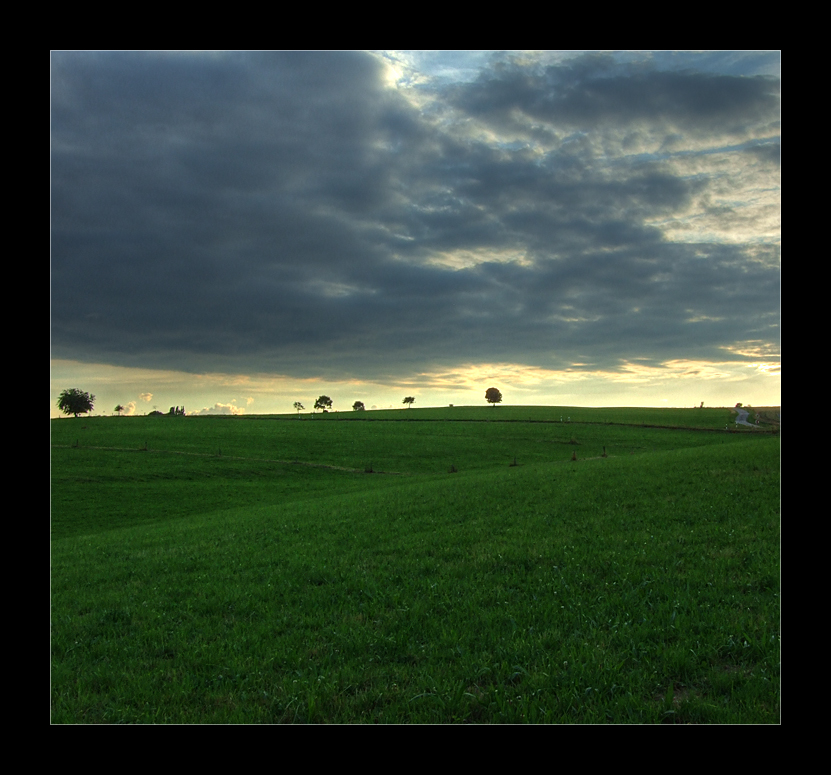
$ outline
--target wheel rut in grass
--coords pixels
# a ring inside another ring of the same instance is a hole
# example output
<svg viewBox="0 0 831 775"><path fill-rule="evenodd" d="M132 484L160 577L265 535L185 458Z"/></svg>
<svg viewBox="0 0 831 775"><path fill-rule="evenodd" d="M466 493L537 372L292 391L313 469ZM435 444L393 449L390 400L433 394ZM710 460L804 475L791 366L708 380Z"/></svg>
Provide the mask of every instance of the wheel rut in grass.
<svg viewBox="0 0 831 775"><path fill-rule="evenodd" d="M302 466L356 473L367 473L398 476L408 476L409 474L402 472L355 468L303 461L294 460L263 458L255 458L221 454L192 452L135 448L108 447L88 445L84 445L84 449L119 452L178 455L208 458L220 457L228 460L247 461L262 463L272 463ZM76 448L72 445L52 445L53 448L61 448L65 449Z"/></svg>

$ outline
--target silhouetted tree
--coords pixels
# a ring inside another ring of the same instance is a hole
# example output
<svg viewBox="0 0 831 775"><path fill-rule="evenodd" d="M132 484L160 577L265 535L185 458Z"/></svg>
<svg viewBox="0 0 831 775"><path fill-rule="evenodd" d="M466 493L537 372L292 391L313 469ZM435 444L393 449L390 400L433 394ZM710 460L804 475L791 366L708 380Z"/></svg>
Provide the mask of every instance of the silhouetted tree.
<svg viewBox="0 0 831 775"><path fill-rule="evenodd" d="M71 414L76 417L80 414L91 412L94 406L95 395L73 388L62 391L57 404L60 410L68 415Z"/></svg>
<svg viewBox="0 0 831 775"><path fill-rule="evenodd" d="M322 394L315 403L315 409L321 409L325 411L331 408L333 403L331 398Z"/></svg>
<svg viewBox="0 0 831 775"><path fill-rule="evenodd" d="M487 390L485 395L486 401L494 405L502 402L502 394L496 387L492 387Z"/></svg>
<svg viewBox="0 0 831 775"><path fill-rule="evenodd" d="M415 398L411 396L404 398L402 403L408 405L408 409L415 402Z"/></svg>
<svg viewBox="0 0 831 775"><path fill-rule="evenodd" d="M120 404L115 407L114 411L121 417L121 413L125 410L124 406L120 405Z"/></svg>
<svg viewBox="0 0 831 775"><path fill-rule="evenodd" d="M356 401L353 405L353 407L352 407L354 411L364 411L365 407L364 403L360 401Z"/></svg>
<svg viewBox="0 0 831 775"><path fill-rule="evenodd" d="M298 401L296 401L293 406L297 411L298 413L304 409L304 407L302 403Z"/></svg>

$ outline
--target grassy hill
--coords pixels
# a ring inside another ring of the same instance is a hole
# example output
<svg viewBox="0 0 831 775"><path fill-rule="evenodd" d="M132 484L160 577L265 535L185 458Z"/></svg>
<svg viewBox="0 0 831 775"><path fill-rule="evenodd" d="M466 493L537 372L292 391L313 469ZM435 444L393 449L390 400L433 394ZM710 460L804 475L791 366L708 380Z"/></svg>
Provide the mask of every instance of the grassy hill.
<svg viewBox="0 0 831 775"><path fill-rule="evenodd" d="M52 422L52 718L54 723L175 722L309 722L452 723L456 722L777 723L779 714L779 438L753 430L724 432L725 410L613 410L588 410L501 406L286 417L61 419Z"/></svg>

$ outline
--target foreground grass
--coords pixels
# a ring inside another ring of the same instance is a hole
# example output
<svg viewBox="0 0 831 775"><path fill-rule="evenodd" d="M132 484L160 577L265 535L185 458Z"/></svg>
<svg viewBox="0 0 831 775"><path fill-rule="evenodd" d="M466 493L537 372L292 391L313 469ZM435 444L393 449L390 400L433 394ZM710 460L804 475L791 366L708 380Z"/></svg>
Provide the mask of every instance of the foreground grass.
<svg viewBox="0 0 831 775"><path fill-rule="evenodd" d="M85 484L98 526L71 520L71 500L52 507L63 522L63 536L53 540L53 721L57 723L140 722L657 722L775 723L779 712L779 447L777 438L731 436L731 442L656 451L639 436L629 439L638 451L590 460L533 460L530 451L559 449L528 432L528 464L474 467L452 474L430 471L429 456L411 455L407 476L378 476L308 465L238 462L205 457L56 449L52 474L69 490ZM119 527L111 504L133 500L143 487L152 520ZM330 464L343 463L349 450L331 423L318 423L332 429ZM429 451L429 443L408 437L413 450ZM454 450L460 455L471 442L463 435ZM128 470L111 470L117 455Z"/></svg>

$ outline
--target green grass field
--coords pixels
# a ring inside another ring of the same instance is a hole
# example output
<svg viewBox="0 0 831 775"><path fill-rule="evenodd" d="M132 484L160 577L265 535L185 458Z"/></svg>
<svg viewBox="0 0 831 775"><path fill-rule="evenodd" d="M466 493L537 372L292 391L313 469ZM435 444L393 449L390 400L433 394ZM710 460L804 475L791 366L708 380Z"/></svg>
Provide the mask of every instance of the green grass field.
<svg viewBox="0 0 831 775"><path fill-rule="evenodd" d="M730 410L601 409L498 406L272 417L70 418L52 421L52 723L779 723L779 436L754 429L735 430Z"/></svg>

